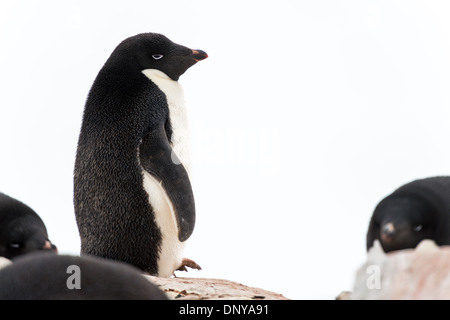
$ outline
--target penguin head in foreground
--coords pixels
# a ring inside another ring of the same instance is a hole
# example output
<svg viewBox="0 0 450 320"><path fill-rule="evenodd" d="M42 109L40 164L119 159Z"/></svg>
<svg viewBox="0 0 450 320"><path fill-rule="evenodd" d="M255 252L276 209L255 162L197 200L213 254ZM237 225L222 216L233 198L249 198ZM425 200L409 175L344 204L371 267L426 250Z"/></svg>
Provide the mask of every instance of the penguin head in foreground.
<svg viewBox="0 0 450 320"><path fill-rule="evenodd" d="M36 251L43 251L57 253L57 248L49 239L44 225L40 220L32 216L23 216L25 217L20 217L11 221L0 228L0 255L9 259Z"/></svg>
<svg viewBox="0 0 450 320"><path fill-rule="evenodd" d="M148 69L155 69L160 71L176 82L182 74L189 68L199 61L206 59L208 56L205 51L193 49L174 43L165 36L157 33L143 33L128 38L121 42L111 55L109 62L121 65L126 68L131 68L137 71L142 71Z"/></svg>
<svg viewBox="0 0 450 320"><path fill-rule="evenodd" d="M367 237L367 250L372 247L374 240L378 239L382 247L385 252L414 248L424 239L428 239L435 240L436 222L436 210L433 205L422 199L415 197L405 197L397 197L387 198L381 202L376 208L374 212Z"/></svg>
<svg viewBox="0 0 450 320"><path fill-rule="evenodd" d="M11 259L21 255L36 251L57 252L57 247L50 242L45 224L35 211L23 203L0 192L0 256Z"/></svg>

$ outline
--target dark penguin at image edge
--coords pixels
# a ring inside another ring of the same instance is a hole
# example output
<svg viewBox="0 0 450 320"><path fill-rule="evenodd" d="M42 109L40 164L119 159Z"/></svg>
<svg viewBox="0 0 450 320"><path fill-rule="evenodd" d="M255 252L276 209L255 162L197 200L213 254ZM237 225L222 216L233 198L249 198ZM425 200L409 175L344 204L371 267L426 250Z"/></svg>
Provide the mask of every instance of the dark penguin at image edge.
<svg viewBox="0 0 450 320"><path fill-rule="evenodd" d="M0 300L167 300L167 296L156 285L145 279L140 270L124 263L116 262L93 257L81 257L65 255L51 255L39 253L32 253L12 260L12 262L0 269Z"/></svg>
<svg viewBox="0 0 450 320"><path fill-rule="evenodd" d="M185 242L192 234L195 223L195 202L190 180L190 169L187 116L182 89L177 79L190 67L208 57L204 51L191 49L173 42L163 35L154 33L144 33L126 39L117 46L98 74L91 88L85 105L74 170L74 203L76 218L81 240L81 253L126 262L150 274L165 277L171 276L175 270L184 270L188 267L201 269L195 262L183 257Z"/></svg>
<svg viewBox="0 0 450 320"><path fill-rule="evenodd" d="M367 236L366 246L368 251L373 245L375 240L379 240L382 247L385 252L413 248L417 246L419 242L425 239L433 240L438 245L450 245L450 177L444 176L437 176L413 181L402 186L386 197L376 206L370 221Z"/></svg>
<svg viewBox="0 0 450 320"><path fill-rule="evenodd" d="M0 256L10 259L22 255L27 254L31 252L43 250L47 252L57 252L57 247L53 245L49 239L45 224L36 212L28 206L21 202L7 195L0 193Z"/></svg>

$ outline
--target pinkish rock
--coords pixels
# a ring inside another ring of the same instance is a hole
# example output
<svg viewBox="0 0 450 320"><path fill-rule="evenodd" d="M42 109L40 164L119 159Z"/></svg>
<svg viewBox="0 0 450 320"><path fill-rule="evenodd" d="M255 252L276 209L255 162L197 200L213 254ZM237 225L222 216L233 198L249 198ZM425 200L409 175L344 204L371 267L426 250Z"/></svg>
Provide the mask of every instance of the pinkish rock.
<svg viewBox="0 0 450 320"><path fill-rule="evenodd" d="M163 278L145 275L145 277L157 285L163 290L170 299L183 300L288 300L283 295L258 288L250 287L231 281L222 279L202 278Z"/></svg>
<svg viewBox="0 0 450 320"><path fill-rule="evenodd" d="M414 249L403 250L391 252L386 255L377 241L374 246L369 252L366 263L357 271L353 292L351 294L351 299L402 300L450 299L450 246L437 247L432 240L424 240Z"/></svg>

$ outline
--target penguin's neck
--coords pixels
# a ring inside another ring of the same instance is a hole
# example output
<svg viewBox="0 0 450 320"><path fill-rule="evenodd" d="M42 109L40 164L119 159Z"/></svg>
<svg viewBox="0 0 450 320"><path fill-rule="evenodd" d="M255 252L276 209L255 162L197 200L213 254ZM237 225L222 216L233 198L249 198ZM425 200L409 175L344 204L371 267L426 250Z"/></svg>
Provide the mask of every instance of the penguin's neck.
<svg viewBox="0 0 450 320"><path fill-rule="evenodd" d="M189 174L190 172L189 139L189 133L187 113L185 106L184 92L179 82L172 79L163 72L156 69L146 69L141 72L156 85L165 94L168 105L170 122L173 131L170 140L173 150L181 161Z"/></svg>
<svg viewBox="0 0 450 320"><path fill-rule="evenodd" d="M159 70L155 69L146 69L142 71L145 76L150 79L153 83L157 85L162 92L166 95L167 102L170 108L184 108L184 93L182 88L178 81L173 80L163 72Z"/></svg>

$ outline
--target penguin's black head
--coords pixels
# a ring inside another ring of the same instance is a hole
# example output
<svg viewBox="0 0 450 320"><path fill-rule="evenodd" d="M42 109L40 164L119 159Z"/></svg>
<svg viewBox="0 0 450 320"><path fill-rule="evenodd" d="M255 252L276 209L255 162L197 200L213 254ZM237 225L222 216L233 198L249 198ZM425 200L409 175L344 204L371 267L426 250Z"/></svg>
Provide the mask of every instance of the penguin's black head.
<svg viewBox="0 0 450 320"><path fill-rule="evenodd" d="M173 42L163 35L155 33L143 33L126 39L120 43L111 56L110 62L115 63L141 71L147 69L156 69L164 73L173 80L178 81L179 77L190 67L199 61L207 58L208 56L204 51L191 49Z"/></svg>
<svg viewBox="0 0 450 320"><path fill-rule="evenodd" d="M18 256L37 251L57 252L56 246L51 243L48 237L46 229L41 220L31 216L22 216L11 221L5 224L0 227L0 255L9 259L12 259Z"/></svg>
<svg viewBox="0 0 450 320"><path fill-rule="evenodd" d="M436 208L427 201L418 197L408 196L400 197L389 197L380 202L376 208L372 217L367 237L367 249L371 248L374 240L378 239L385 252L411 248L415 248L421 240L428 239L435 240L436 224Z"/></svg>
<svg viewBox="0 0 450 320"><path fill-rule="evenodd" d="M58 248L49 241L47 231L44 223L34 210L23 203L0 192L0 255L9 259L31 252L41 250L56 252Z"/></svg>

